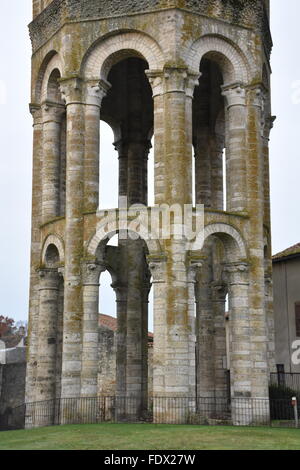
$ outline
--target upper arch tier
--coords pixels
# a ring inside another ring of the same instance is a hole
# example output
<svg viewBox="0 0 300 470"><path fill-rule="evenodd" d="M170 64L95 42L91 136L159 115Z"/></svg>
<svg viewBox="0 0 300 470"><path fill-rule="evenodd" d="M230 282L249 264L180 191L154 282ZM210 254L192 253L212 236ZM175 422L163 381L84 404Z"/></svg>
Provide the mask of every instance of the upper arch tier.
<svg viewBox="0 0 300 470"><path fill-rule="evenodd" d="M117 17L138 15L145 14L159 10L167 10L176 8L209 18L216 18L225 22L253 29L263 34L266 51L270 52L272 43L269 25L268 0L152 0L57 0L47 1L33 0L34 10L33 9L34 19L29 28L34 52L44 44L64 25L71 22L88 21ZM46 5L45 9L42 5Z"/></svg>

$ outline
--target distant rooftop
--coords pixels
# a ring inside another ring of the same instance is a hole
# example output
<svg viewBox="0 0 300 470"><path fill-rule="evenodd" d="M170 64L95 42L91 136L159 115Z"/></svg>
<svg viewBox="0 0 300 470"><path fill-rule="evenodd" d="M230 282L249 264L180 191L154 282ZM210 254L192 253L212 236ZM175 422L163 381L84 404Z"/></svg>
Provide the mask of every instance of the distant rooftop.
<svg viewBox="0 0 300 470"><path fill-rule="evenodd" d="M117 319L108 315L103 314L99 314L99 326L105 326L111 330L115 332L117 329ZM153 334L152 332L148 332L148 338L149 340L153 339Z"/></svg>
<svg viewBox="0 0 300 470"><path fill-rule="evenodd" d="M282 261L285 259L295 258L296 257L300 257L300 243L297 243L297 244L277 254L272 257L273 261L273 262L277 262Z"/></svg>

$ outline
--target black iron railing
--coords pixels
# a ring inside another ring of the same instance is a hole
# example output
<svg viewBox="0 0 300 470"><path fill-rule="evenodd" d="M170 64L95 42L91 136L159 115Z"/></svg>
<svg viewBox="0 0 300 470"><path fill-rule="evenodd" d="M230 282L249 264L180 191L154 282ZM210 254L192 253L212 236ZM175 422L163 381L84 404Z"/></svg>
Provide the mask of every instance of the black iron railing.
<svg viewBox="0 0 300 470"><path fill-rule="evenodd" d="M233 398L230 404L226 398L196 397L159 397L149 398L147 403L136 397L101 396L90 398L60 398L53 400L29 403L10 410L5 415L0 417L0 430L7 430L66 424L92 424L108 422L113 423L136 423L143 422L168 424L221 425L257 426L295 426L294 415L294 409L290 399L275 399Z"/></svg>

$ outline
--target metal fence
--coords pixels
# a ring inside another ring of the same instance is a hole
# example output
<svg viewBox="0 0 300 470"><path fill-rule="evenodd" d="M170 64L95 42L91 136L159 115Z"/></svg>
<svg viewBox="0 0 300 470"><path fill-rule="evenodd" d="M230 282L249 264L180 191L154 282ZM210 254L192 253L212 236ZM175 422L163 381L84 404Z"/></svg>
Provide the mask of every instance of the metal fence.
<svg viewBox="0 0 300 470"><path fill-rule="evenodd" d="M272 373L271 376L270 384L274 386L274 385L291 390L300 394L300 373L283 373L280 372L276 373Z"/></svg>
<svg viewBox="0 0 300 470"><path fill-rule="evenodd" d="M290 399L271 399L233 398L229 404L227 399L218 398L186 397L156 397L149 399L147 403L143 402L140 398L131 397L102 396L95 398L66 398L25 404L7 412L5 416L0 417L0 430L7 430L66 424L127 423L136 423L143 422L167 424L216 425L295 427L294 410Z"/></svg>

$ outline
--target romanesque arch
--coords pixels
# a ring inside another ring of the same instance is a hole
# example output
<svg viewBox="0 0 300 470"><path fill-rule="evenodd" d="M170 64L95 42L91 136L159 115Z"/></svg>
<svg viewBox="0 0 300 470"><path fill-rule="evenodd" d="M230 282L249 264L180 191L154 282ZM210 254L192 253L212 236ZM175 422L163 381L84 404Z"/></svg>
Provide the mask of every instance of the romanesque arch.
<svg viewBox="0 0 300 470"><path fill-rule="evenodd" d="M149 36L141 32L119 32L119 33L102 40L91 47L83 60L81 69L83 77L87 80L94 79L99 76L103 79L107 79L108 74L112 66L121 60L130 57L140 57L147 61L150 69L157 70L162 69L164 62L164 57L162 52L156 41Z"/></svg>
<svg viewBox="0 0 300 470"><path fill-rule="evenodd" d="M229 261L238 261L247 258L247 250L245 242L237 229L227 224L217 223L215 224L211 224L206 226L204 230L204 243L211 236L216 236L222 241Z"/></svg>
<svg viewBox="0 0 300 470"><path fill-rule="evenodd" d="M63 69L64 69L62 60L60 56L57 52L53 50L48 53L45 58L40 68L38 73L38 77L36 81L34 93L35 93L35 102L38 103L44 102L48 97L48 90L49 80L53 71L57 69L62 77L63 75Z"/></svg>
<svg viewBox="0 0 300 470"><path fill-rule="evenodd" d="M55 234L50 234L46 239L43 246L42 250L41 261L43 265L47 264L46 258L46 254L48 249L51 245L55 246L58 252L59 256L59 263L64 265L65 257L64 243L61 237Z"/></svg>
<svg viewBox="0 0 300 470"><path fill-rule="evenodd" d="M218 63L222 71L225 83L228 84L238 82L246 84L251 80L253 73L253 68L248 61L241 50L239 50L237 46L233 46L230 41L226 38L215 35L204 35L193 43L189 51L187 61L192 70L198 71L201 60L206 57Z"/></svg>

